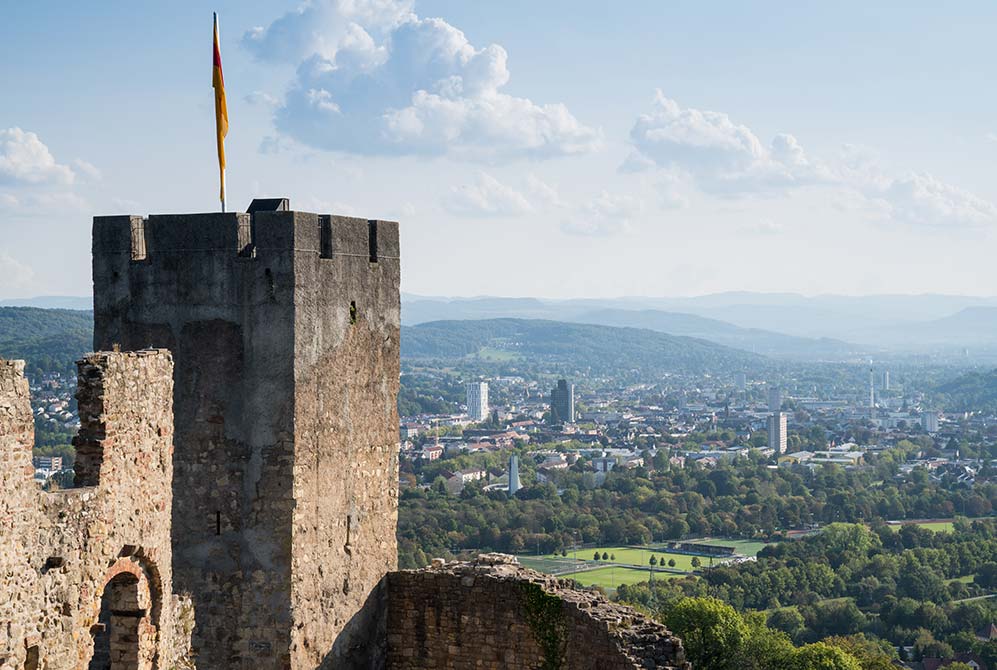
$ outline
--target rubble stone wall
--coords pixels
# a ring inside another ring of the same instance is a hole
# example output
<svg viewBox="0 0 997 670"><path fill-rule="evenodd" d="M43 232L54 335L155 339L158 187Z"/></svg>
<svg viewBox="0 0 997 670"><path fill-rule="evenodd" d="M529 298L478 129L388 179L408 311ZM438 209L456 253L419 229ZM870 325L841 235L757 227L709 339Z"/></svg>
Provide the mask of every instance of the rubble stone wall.
<svg viewBox="0 0 997 670"><path fill-rule="evenodd" d="M525 670L600 670L653 668L688 670L681 641L661 625L629 608L611 603L595 592L571 589L569 583L522 567L511 556L483 555L473 563L439 563L423 570L391 572L387 579L387 669L392 670L459 670L475 668Z"/></svg>
<svg viewBox="0 0 997 670"><path fill-rule="evenodd" d="M173 424L173 362L168 352L153 350L130 353L96 353L78 362L79 379L77 396L82 427L76 441L82 452L76 477L91 486L44 493L34 481L31 460L34 427L22 361L0 361L0 510L0 669L30 668L37 658L43 668L85 669L89 664L96 640L107 640L103 652L118 660L117 668L136 670L182 667L186 648L182 628L176 625L172 584L170 530Z"/></svg>

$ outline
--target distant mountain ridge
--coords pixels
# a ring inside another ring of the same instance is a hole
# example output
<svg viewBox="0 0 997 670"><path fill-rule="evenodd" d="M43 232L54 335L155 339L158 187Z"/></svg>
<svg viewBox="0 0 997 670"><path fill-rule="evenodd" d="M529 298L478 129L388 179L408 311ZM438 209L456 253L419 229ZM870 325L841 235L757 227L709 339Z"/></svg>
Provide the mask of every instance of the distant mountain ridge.
<svg viewBox="0 0 997 670"><path fill-rule="evenodd" d="M868 349L830 338L803 338L757 328L744 328L722 320L690 313L664 311L656 309L626 309L616 306L620 301L585 300L571 301L545 301L533 298L473 298L469 299L414 299L402 302L403 323L411 325L438 320L465 320L507 318L540 319L620 327L643 328L673 335L694 337L723 345L774 357L816 360L821 359L840 360L862 356Z"/></svg>
<svg viewBox="0 0 997 670"><path fill-rule="evenodd" d="M504 318L500 319L438 321L402 327L401 348L403 359L425 358L451 360L496 357L500 360L519 359L534 363L556 363L589 369L598 374L634 369L651 376L674 372L720 372L762 367L769 363L765 357L694 338L674 336L650 330L542 320Z"/></svg>
<svg viewBox="0 0 997 670"><path fill-rule="evenodd" d="M81 310L88 311L93 309L93 301L92 297L86 296L37 296L32 298L0 299L0 307L6 306L17 307L31 307L43 309L60 309Z"/></svg>
<svg viewBox="0 0 997 670"><path fill-rule="evenodd" d="M687 334L777 357L820 359L847 359L891 353L936 353L949 354L963 347L975 347L975 353L987 359L997 355L997 317L997 297L932 294L848 296L838 295L805 296L791 293L728 292L695 297L668 298L626 297L612 299L462 298L427 298L406 294L403 298L403 323L412 324L438 319L487 318L537 318L649 327L674 334ZM712 319L714 323L690 321L691 316Z"/></svg>

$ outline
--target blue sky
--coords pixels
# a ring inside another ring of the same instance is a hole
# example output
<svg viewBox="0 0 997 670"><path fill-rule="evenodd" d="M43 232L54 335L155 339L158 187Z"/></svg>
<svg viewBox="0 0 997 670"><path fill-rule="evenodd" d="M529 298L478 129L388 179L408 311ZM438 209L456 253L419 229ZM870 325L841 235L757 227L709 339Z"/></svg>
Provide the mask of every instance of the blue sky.
<svg viewBox="0 0 997 670"><path fill-rule="evenodd" d="M0 31L0 76L6 91L0 111L0 297L89 293L89 220L94 214L208 211L217 208L210 64L211 8L219 12L230 115L229 208L244 208L253 196L285 195L296 208L402 221L404 291L438 295L534 295L541 296L688 295L727 290L796 291L806 293L995 293L997 110L995 89L997 8L993 3L797 3L328 0L301 4L254 1L203 3L18 3L7 9Z"/></svg>

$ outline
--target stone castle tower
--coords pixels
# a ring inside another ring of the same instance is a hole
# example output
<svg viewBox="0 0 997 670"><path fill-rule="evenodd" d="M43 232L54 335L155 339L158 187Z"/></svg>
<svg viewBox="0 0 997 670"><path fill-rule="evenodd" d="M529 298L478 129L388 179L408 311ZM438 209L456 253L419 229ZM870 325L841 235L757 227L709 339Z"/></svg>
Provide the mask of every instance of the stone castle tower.
<svg viewBox="0 0 997 670"><path fill-rule="evenodd" d="M167 348L175 358L174 401L175 423L172 531L174 590L191 594L197 621L193 642L199 668L316 668L338 649L364 644L352 634L369 635L358 622L365 604L381 597L379 583L396 565L397 475L396 399L399 375L400 273L397 223L288 211L286 200L255 201L249 213L96 217L93 224L94 350Z"/></svg>

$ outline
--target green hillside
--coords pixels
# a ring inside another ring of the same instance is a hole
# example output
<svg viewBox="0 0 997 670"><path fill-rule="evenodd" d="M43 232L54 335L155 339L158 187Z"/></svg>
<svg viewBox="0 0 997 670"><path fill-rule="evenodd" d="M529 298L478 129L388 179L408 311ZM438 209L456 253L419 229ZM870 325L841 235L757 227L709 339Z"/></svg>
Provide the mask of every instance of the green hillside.
<svg viewBox="0 0 997 670"><path fill-rule="evenodd" d="M35 373L56 371L65 372L74 370L75 361L92 349L93 329L93 313L88 311L18 307L0 307L0 358L26 360L28 373Z"/></svg>
<svg viewBox="0 0 997 670"><path fill-rule="evenodd" d="M402 328L401 345L403 358L413 359L476 360L507 360L519 358L537 362L567 363L599 372L636 369L648 374L682 371L689 372L717 371L765 365L766 358L695 338L674 336L652 330L524 319L489 319L474 321L437 321Z"/></svg>

